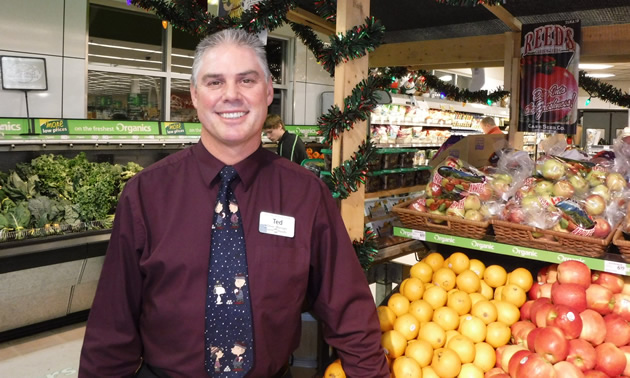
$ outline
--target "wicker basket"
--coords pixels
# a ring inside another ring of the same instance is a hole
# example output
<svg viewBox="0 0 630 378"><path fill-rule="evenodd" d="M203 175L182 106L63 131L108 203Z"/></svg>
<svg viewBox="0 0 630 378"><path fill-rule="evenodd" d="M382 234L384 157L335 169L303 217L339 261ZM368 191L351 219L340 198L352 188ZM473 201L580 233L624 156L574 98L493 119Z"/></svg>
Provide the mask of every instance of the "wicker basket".
<svg viewBox="0 0 630 378"><path fill-rule="evenodd" d="M621 255L626 259L630 258L630 240L626 240L623 234L621 227L618 227L614 234L613 240L613 244L617 247Z"/></svg>
<svg viewBox="0 0 630 378"><path fill-rule="evenodd" d="M517 245L528 247L589 257L600 257L605 254L613 238L613 231L605 239L590 237L580 236L568 233L546 230L526 225L518 224L500 220L492 220L493 229L497 240L502 243ZM532 235L533 232L549 236L553 236L555 240L536 238Z"/></svg>
<svg viewBox="0 0 630 378"><path fill-rule="evenodd" d="M490 223L487 221L473 221L450 216L421 212L406 208L416 199L412 199L393 207L392 211L397 214L404 225L409 228L433 232L477 239L483 238L486 234ZM443 222L440 224L435 222Z"/></svg>

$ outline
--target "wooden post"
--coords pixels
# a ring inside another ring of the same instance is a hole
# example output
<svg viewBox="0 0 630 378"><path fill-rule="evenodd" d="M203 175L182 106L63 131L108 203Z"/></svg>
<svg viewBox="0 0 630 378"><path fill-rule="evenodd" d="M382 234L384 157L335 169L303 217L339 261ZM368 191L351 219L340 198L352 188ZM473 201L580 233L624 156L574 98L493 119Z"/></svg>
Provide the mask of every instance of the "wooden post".
<svg viewBox="0 0 630 378"><path fill-rule="evenodd" d="M511 92L510 101L510 124L508 136L508 145L517 149L523 149L523 132L517 132L519 116L519 110L520 70L520 32L507 32L505 35L504 77L504 89Z"/></svg>
<svg viewBox="0 0 630 378"><path fill-rule="evenodd" d="M351 94L353 88L362 80L368 77L368 56L348 61L337 66L335 70L334 89L334 103L343 110L343 99ZM350 237L353 240L363 237L365 188L362 184L358 191L352 194L346 199L341 202L341 214ZM332 164L333 168L340 165L344 161L350 159L367 136L367 122L359 122L354 124L354 129L344 131L338 139L333 141L332 148ZM363 24L370 11L370 0L337 0L337 10L336 33L343 33L357 25Z"/></svg>

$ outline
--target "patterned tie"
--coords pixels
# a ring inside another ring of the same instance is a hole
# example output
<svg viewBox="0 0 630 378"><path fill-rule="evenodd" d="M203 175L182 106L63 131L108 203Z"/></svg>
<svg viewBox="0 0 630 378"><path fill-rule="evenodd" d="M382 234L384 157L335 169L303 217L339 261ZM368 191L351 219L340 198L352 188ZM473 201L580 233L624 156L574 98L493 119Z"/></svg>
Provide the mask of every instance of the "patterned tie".
<svg viewBox="0 0 630 378"><path fill-rule="evenodd" d="M226 166L220 171L221 182L214 210L206 308L206 326L205 339L206 355L205 364L210 377L243 377L253 366L253 338L251 308L248 284L248 272L244 236L240 214L236 200L230 186L231 182L238 176L236 170L231 166Z"/></svg>

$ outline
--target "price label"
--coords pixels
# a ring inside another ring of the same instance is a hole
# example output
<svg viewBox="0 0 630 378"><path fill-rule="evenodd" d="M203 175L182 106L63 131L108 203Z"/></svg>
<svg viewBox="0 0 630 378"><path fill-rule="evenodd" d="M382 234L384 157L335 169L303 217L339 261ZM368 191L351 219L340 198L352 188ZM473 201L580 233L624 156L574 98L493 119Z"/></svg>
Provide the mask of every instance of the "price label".
<svg viewBox="0 0 630 378"><path fill-rule="evenodd" d="M622 275L626 275L627 269L626 264L624 263L609 261L605 261L604 264L604 271L606 272L618 274Z"/></svg>
<svg viewBox="0 0 630 378"><path fill-rule="evenodd" d="M414 239L419 240L426 241L426 233L425 231L417 230L412 230L411 233L411 237Z"/></svg>

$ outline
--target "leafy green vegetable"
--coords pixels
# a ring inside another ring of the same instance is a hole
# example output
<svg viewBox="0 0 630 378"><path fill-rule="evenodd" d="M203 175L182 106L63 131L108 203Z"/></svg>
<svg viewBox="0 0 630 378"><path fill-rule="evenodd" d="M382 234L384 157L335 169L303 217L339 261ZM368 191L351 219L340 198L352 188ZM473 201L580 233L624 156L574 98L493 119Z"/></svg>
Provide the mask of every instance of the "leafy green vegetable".
<svg viewBox="0 0 630 378"><path fill-rule="evenodd" d="M39 180L38 176L34 175L28 177L27 181L24 181L14 170L9 176L3 188L3 190L7 196L14 200L25 200L31 198L35 196L37 192L36 188L36 184Z"/></svg>

